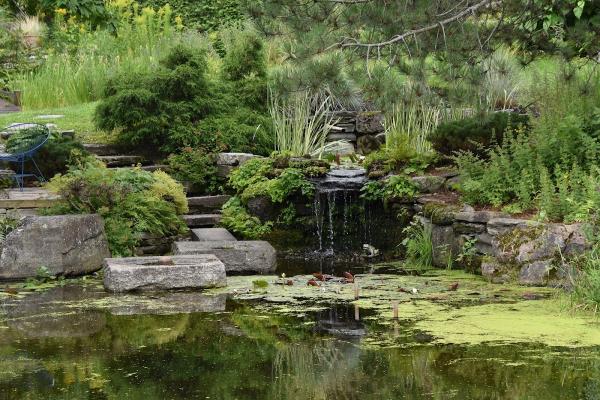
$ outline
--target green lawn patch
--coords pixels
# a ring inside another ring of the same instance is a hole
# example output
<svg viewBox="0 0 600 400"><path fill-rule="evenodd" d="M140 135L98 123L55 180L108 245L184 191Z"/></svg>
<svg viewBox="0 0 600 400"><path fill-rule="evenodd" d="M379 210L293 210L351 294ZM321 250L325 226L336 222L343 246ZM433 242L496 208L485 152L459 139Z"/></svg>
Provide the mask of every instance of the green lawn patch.
<svg viewBox="0 0 600 400"><path fill-rule="evenodd" d="M85 143L104 143L111 142L112 139L110 134L104 131L98 130L93 123L93 117L97 102L91 102L77 105L58 108L43 109L35 110L26 110L18 113L0 114L0 129L12 123L24 122L49 123L56 124L59 130L74 130L78 139ZM64 115L60 118L40 118L40 116L49 116L51 115Z"/></svg>

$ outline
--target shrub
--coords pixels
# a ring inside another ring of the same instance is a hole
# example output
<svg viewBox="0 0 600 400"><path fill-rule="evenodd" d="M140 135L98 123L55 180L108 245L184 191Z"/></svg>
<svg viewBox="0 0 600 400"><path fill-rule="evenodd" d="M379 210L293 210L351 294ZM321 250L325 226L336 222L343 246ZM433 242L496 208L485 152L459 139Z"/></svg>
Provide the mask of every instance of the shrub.
<svg viewBox="0 0 600 400"><path fill-rule="evenodd" d="M168 161L171 175L176 179L181 182L189 183L194 192L211 194L217 190L219 182L217 175L217 167L213 156L207 154L201 149L195 149L187 148L178 154L173 154L169 156Z"/></svg>
<svg viewBox="0 0 600 400"><path fill-rule="evenodd" d="M238 197L233 197L222 207L222 218L220 224L232 232L237 234L244 238L251 239L258 239L267 234L272 230L273 223L271 222L262 223L259 218L250 215Z"/></svg>
<svg viewBox="0 0 600 400"><path fill-rule="evenodd" d="M528 116L505 112L494 112L487 114L479 115L458 120L440 124L430 137L430 140L435 150L446 155L451 155L458 151L470 151L476 154L485 154L484 149L495 144L501 143L504 133L507 129L512 130L516 129L520 125L528 126Z"/></svg>
<svg viewBox="0 0 600 400"><path fill-rule="evenodd" d="M64 214L97 213L103 216L110 249L114 256L131 256L143 233L149 233L164 236L176 235L185 231L186 227L179 215L188 209L182 187L161 171L150 173L137 169L109 169L100 163L89 160L78 168L71 168L67 174L57 176L50 181L47 188L61 195L64 201L59 205L47 210L47 214Z"/></svg>

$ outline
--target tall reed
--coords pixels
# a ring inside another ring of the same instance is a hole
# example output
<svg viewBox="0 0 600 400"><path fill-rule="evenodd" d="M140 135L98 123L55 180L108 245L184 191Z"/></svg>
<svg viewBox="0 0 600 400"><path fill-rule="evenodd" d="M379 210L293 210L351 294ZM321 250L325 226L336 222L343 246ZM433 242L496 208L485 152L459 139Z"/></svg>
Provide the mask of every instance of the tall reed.
<svg viewBox="0 0 600 400"><path fill-rule="evenodd" d="M432 152L432 146L427 139L430 134L438 125L443 115L441 109L436 107L431 107L422 102L417 101L409 104L396 106L388 115L385 121L386 137L387 149L393 149L401 147L416 155L426 154Z"/></svg>
<svg viewBox="0 0 600 400"><path fill-rule="evenodd" d="M74 105L97 100L101 97L106 81L121 72L134 73L150 72L156 68L159 60L167 53L175 41L180 40L179 32L174 24L170 8L166 6L156 11L149 8L140 9L135 4L129 3L126 7L119 9L121 19L114 34L104 30L88 31L71 20L59 20L55 29L68 33L69 40L76 40L76 48L58 48L51 52L41 67L35 70L16 77L10 86L22 91L22 103L26 109L39 109Z"/></svg>
<svg viewBox="0 0 600 400"><path fill-rule="evenodd" d="M326 139L335 121L330 111L332 103L331 98L327 97L315 103L310 93L302 92L284 100L275 95L270 95L270 112L275 134L275 150L282 152L288 152L295 156L313 155L321 158Z"/></svg>

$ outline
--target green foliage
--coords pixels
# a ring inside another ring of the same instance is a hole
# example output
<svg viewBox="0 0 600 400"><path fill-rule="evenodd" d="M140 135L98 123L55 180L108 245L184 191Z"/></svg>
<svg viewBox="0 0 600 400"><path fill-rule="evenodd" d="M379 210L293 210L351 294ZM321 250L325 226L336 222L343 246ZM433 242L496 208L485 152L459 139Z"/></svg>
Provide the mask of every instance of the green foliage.
<svg viewBox="0 0 600 400"><path fill-rule="evenodd" d="M232 172L229 177L229 184L237 193L241 193L251 186L268 179L267 177L271 172L273 168L273 160L269 158L253 158L244 163L243 165L233 171Z"/></svg>
<svg viewBox="0 0 600 400"><path fill-rule="evenodd" d="M422 269L429 268L433 265L433 253L432 232L430 224L425 225L416 220L413 220L410 225L406 227L403 231L405 238L402 242L402 244L405 248L407 261Z"/></svg>
<svg viewBox="0 0 600 400"><path fill-rule="evenodd" d="M94 27L112 25L116 24L116 19L104 0L39 0L40 7L36 12L50 16L54 15L56 9L62 9L66 11L66 15L70 17L74 17L81 21Z"/></svg>
<svg viewBox="0 0 600 400"><path fill-rule="evenodd" d="M65 16L66 11L57 12L51 25L48 54L41 57L43 64L34 70L20 69L11 81L10 86L23 92L22 99L23 105L28 109L38 109L74 105L97 100L102 97L107 82L110 78L120 74L150 73L158 69L158 61L176 44L186 40L180 33L168 8L160 10L140 9L135 3L124 1L122 6L113 8L111 12L117 19L114 31L106 29L91 30L88 25L77 19ZM83 2L69 1L69 3L78 4ZM51 12L48 16L54 15L54 7Z"/></svg>
<svg viewBox="0 0 600 400"><path fill-rule="evenodd" d="M0 242L1 242L5 239L8 234L18 227L20 223L17 219L9 217L4 217L0 218Z"/></svg>
<svg viewBox="0 0 600 400"><path fill-rule="evenodd" d="M103 216L110 249L114 256L130 256L138 244L143 233L147 233L165 236L175 235L183 232L187 229L178 214L187 211L187 205L183 188L162 171L150 173L137 169L107 169L104 165L90 160L78 168L71 168L67 174L54 177L48 185L49 189L61 195L64 202L46 212L50 214L64 214L97 213Z"/></svg>
<svg viewBox="0 0 600 400"><path fill-rule="evenodd" d="M519 211L537 208L542 219L575 221L587 218L598 200L597 166L600 159L600 149L596 131L589 126L584 126L579 118L570 114L551 127L545 123L537 125L530 134L521 130L506 133L503 143L487 150L483 158L477 156L470 152L462 152L455 159L461 173L460 189L466 201L475 204L490 204L497 207L510 203L510 210Z"/></svg>
<svg viewBox="0 0 600 400"><path fill-rule="evenodd" d="M56 174L65 172L71 164L76 163L87 154L84 149L82 144L74 138L63 135L57 132L51 132L48 140L35 155L36 162L43 174L48 177L52 177ZM48 133L48 128L41 126L18 130L12 134L6 142L6 151L10 153L20 153L31 149L42 142Z"/></svg>
<svg viewBox="0 0 600 400"><path fill-rule="evenodd" d="M258 239L267 234L271 231L273 224L272 222L267 222L263 224L257 217L250 215L238 197L233 197L222 207L222 214L221 225L223 226L232 232L244 238L251 239Z"/></svg>
<svg viewBox="0 0 600 400"><path fill-rule="evenodd" d="M207 152L228 151L241 151L268 154L272 148L270 125L266 115L266 77L260 66L264 61L257 59L248 75L235 75L236 81L208 79L207 52L203 47L178 45L161 62L158 70L151 74L124 74L110 81L105 92L106 97L97 109L97 120L99 128L107 130L118 129L121 142L131 145L156 146L165 153L177 152L185 147L202 148ZM246 53L232 51L230 62L240 57L247 61L250 56L264 57L261 51ZM232 46L238 46L236 41Z"/></svg>
<svg viewBox="0 0 600 400"><path fill-rule="evenodd" d="M13 154L20 153L30 150L41 143L49 133L47 126L38 125L33 127L18 130L9 137L6 143L6 151Z"/></svg>
<svg viewBox="0 0 600 400"><path fill-rule="evenodd" d="M223 59L223 63L222 72L226 80L233 81L240 81L254 77L264 78L267 74L266 58L264 46L264 42L256 33L249 30L235 31L235 38L226 47L226 53Z"/></svg>
<svg viewBox="0 0 600 400"><path fill-rule="evenodd" d="M141 0L140 3L144 6L148 6L156 8L169 4L173 9L174 14L181 16L186 27L200 31L216 31L224 27L240 24L243 20L244 16L239 4L239 0Z"/></svg>
<svg viewBox="0 0 600 400"><path fill-rule="evenodd" d="M368 201L373 201L382 200L385 202L392 200L398 200L405 201L414 198L418 192L416 187L412 181L405 175L393 175L386 179L377 181L368 181L361 189L361 197Z"/></svg>
<svg viewBox="0 0 600 400"><path fill-rule="evenodd" d="M290 153L295 156L303 156L308 155L322 157L326 139L335 122L329 112L332 108L331 99L328 97L321 101L307 92L294 95L285 101L275 96L271 96L270 112L273 123L275 135L275 146L277 151Z"/></svg>
<svg viewBox="0 0 600 400"><path fill-rule="evenodd" d="M489 114L478 115L458 120L440 124L430 136L430 140L435 150L446 155L451 155L458 151L470 151L476 153L481 154L482 150L494 144L501 143L504 133L507 129L512 130L516 129L520 125L527 126L528 120L528 116L505 112L494 112Z"/></svg>
<svg viewBox="0 0 600 400"><path fill-rule="evenodd" d="M219 180L216 174L217 170L214 156L206 154L203 150L197 149L185 148L180 154L173 154L168 157L168 161L170 173L177 180L191 184L194 192L205 193L214 193L218 188Z"/></svg>
<svg viewBox="0 0 600 400"><path fill-rule="evenodd" d="M278 176L271 179L264 179L246 188L241 194L242 201L247 201L252 198L260 196L268 196L273 203L281 203L294 193L299 193L307 197L312 197L314 190L314 185L308 181L301 170L293 168L285 168Z"/></svg>

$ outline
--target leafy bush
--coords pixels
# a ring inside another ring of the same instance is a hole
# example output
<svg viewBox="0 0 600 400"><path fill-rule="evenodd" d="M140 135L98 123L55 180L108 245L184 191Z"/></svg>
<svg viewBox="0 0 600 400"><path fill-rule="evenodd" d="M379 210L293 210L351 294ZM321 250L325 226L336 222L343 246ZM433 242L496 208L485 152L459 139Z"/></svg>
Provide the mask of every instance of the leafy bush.
<svg viewBox="0 0 600 400"><path fill-rule="evenodd" d="M67 174L56 176L48 185L49 189L61 195L64 201L59 205L47 210L47 214L64 214L97 213L103 216L110 249L114 256L131 256L143 233L149 233L164 236L180 234L187 229L179 215L187 211L187 204L183 188L162 171L151 173L136 169L109 169L100 163L89 160L78 168L71 168Z"/></svg>
<svg viewBox="0 0 600 400"><path fill-rule="evenodd" d="M550 127L545 124L540 124L530 133L519 130L505 134L503 143L487 150L484 158L476 156L471 152L461 152L455 159L461 174L461 183L459 188L467 202L474 204L490 204L498 207L509 203L511 211L519 211L537 208L544 219L573 221L587 219L593 206L600 205L598 193L599 182L597 178L600 149L598 139L586 131L579 118L571 115L566 117L557 125Z"/></svg>
<svg viewBox="0 0 600 400"><path fill-rule="evenodd" d="M222 218L220 224L222 225L232 232L239 235L244 238L251 239L258 239L271 231L273 223L271 222L262 223L259 218L250 215L238 197L233 197L222 207Z"/></svg>
<svg viewBox="0 0 600 400"><path fill-rule="evenodd" d="M405 201L414 198L418 192L414 183L405 175L394 175L386 179L377 181L368 181L361 189L361 197L368 201L373 201L382 200L385 202L392 200L398 200Z"/></svg>
<svg viewBox="0 0 600 400"><path fill-rule="evenodd" d="M178 154L173 154L168 157L168 162L171 175L179 181L191 184L193 191L201 193L211 193L215 192L218 186L219 182L217 175L217 167L213 156L207 154L201 149L184 148L182 152Z"/></svg>
<svg viewBox="0 0 600 400"><path fill-rule="evenodd" d="M207 152L228 151L250 151L261 154L268 154L271 150L270 124L266 115L266 80L264 73L252 72L249 77L234 75L240 81L215 81L208 78L206 52L204 48L178 45L161 62L158 71L151 74L123 74L108 83L105 93L106 97L98 107L96 116L98 127L107 130L118 129L121 142L130 145L156 146L165 153L175 153L185 147L202 148Z"/></svg>
<svg viewBox="0 0 600 400"><path fill-rule="evenodd" d="M168 4L172 7L175 14L183 17L186 27L201 31L215 31L225 26L234 25L242 21L244 16L238 0L140 0L141 5L157 8Z"/></svg>
<svg viewBox="0 0 600 400"><path fill-rule="evenodd" d="M516 129L520 125L528 126L528 116L505 112L496 112L482 115L478 115L460 120L453 121L440 124L435 131L431 134L430 139L434 149L439 152L446 155L451 155L458 151L470 151L474 153L482 154L482 150L494 144L501 143L504 133L507 129L512 130Z"/></svg>

